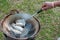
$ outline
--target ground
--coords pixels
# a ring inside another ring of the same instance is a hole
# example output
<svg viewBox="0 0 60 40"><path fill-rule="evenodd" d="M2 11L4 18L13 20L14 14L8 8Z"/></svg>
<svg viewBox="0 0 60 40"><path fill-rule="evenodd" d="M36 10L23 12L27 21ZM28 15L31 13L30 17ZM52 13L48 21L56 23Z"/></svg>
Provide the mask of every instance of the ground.
<svg viewBox="0 0 60 40"><path fill-rule="evenodd" d="M35 39L38 40L57 40L58 37L60 37L60 12L59 8L53 8L55 9L51 9L41 12L38 16L34 16L38 18L40 22L41 28ZM37 12L41 7L44 2L47 1L55 1L53 0L0 0L0 20L4 18L4 16L8 14L9 11L13 9L17 9L23 12L33 14ZM0 34L0 40L3 40L3 35L1 31Z"/></svg>

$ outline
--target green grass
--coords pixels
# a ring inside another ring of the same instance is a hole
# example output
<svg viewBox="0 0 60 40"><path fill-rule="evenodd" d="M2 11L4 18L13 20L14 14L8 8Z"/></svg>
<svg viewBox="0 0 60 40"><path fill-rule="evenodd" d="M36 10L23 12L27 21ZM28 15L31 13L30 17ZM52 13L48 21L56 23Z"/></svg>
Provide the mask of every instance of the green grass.
<svg viewBox="0 0 60 40"><path fill-rule="evenodd" d="M40 31L36 37L35 39L38 40L56 40L59 36L60 38L60 17L59 19L60 15L60 12L56 10L59 10L56 8L57 9L52 9L45 11L44 11L37 16L38 20L39 19L41 27ZM11 0L0 0L0 14L1 12L0 17L0 21L5 15L6 14L7 15L10 10L13 9L17 9L26 13L35 14L33 13L37 12L37 10L39 10L44 2L47 1L53 1L51 0L13 0L15 1ZM3 39L2 34L0 31L0 40L2 40ZM53 11L54 10L56 11Z"/></svg>

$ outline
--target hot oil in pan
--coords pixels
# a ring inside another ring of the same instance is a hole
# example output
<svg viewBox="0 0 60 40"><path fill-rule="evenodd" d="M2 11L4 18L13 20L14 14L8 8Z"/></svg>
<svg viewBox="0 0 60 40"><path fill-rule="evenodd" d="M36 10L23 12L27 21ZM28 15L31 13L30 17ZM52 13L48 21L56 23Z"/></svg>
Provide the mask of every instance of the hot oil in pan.
<svg viewBox="0 0 60 40"><path fill-rule="evenodd" d="M22 38L29 37L34 34L35 28L34 29L34 24L31 20L27 20L25 26L24 27L24 31L20 34L15 34L14 32L10 32L11 34L12 35L16 37L17 38Z"/></svg>
<svg viewBox="0 0 60 40"><path fill-rule="evenodd" d="M27 24L25 25L29 26L27 27L31 29L30 30L26 36L29 37L34 34L35 30L33 21L29 20L27 20Z"/></svg>
<svg viewBox="0 0 60 40"><path fill-rule="evenodd" d="M35 29L34 26L33 22L31 20L27 20L26 23L25 28L24 26L25 31L19 36L21 37L29 37L34 34Z"/></svg>

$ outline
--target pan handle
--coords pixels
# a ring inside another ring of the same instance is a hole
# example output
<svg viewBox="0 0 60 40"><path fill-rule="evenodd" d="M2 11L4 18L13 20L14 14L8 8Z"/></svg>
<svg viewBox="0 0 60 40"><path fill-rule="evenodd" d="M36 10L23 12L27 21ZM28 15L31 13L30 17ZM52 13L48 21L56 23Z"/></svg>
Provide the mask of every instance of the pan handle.
<svg viewBox="0 0 60 40"><path fill-rule="evenodd" d="M37 13L39 14L39 13L43 11L41 8Z"/></svg>

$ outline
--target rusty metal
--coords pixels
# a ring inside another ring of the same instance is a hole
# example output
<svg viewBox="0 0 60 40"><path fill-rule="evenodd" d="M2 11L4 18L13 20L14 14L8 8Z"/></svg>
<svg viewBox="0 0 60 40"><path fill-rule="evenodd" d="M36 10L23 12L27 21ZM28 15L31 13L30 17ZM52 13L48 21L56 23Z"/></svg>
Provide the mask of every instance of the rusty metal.
<svg viewBox="0 0 60 40"><path fill-rule="evenodd" d="M34 40L34 39L39 31L40 29L40 22L36 19L38 18L33 17L36 21L38 24L38 28L36 28L37 31L35 32L38 32L30 37L24 38L17 38L11 37L11 36L6 34L4 31L4 29L3 32L6 40ZM9 14L3 19L1 23L2 29L3 29L3 26L6 19L10 16L15 14L15 12L18 13L20 12L16 10L11 10Z"/></svg>

